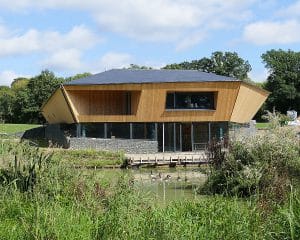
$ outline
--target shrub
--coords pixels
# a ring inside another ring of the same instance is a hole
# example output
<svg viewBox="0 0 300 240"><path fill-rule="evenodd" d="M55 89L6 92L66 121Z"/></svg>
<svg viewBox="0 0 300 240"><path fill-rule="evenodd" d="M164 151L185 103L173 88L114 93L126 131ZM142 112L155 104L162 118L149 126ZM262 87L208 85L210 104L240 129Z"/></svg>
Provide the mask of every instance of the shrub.
<svg viewBox="0 0 300 240"><path fill-rule="evenodd" d="M28 191L32 191L35 185L37 180L38 174L45 170L45 166L50 159L52 154L45 154L41 152L38 148L33 148L26 142L21 143L17 144L13 144L9 142L2 142L1 147L0 145L2 154L7 153L3 156L7 158L8 166L0 169L0 185L9 185L13 184L20 190L24 192Z"/></svg>
<svg viewBox="0 0 300 240"><path fill-rule="evenodd" d="M291 183L292 176L300 173L299 141L296 137L294 132L290 129L285 127L276 127L250 138L243 139L232 142L228 153L223 157L219 154L217 159L212 158L213 164L208 179L204 186L199 191L203 193L248 196L259 193L261 194L261 199L274 201L281 204L287 195L288 187ZM217 166L214 162L218 162Z"/></svg>

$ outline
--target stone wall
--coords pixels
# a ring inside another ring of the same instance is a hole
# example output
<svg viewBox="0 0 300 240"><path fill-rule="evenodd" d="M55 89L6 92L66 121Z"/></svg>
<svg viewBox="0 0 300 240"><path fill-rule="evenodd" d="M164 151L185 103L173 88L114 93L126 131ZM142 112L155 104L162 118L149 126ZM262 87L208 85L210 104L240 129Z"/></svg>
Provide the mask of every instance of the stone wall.
<svg viewBox="0 0 300 240"><path fill-rule="evenodd" d="M46 147L50 146L53 147L59 147L68 148L68 140L64 133L61 129L60 124L51 124L49 125L35 128L28 130L27 129L21 137L23 139L31 140L29 141L35 142L41 146Z"/></svg>
<svg viewBox="0 0 300 240"><path fill-rule="evenodd" d="M70 137L69 142L70 149L92 149L112 151L122 151L126 153L139 153L137 154L146 153L154 153L158 152L158 142L156 141L147 140L139 139L107 139L85 138L71 138Z"/></svg>

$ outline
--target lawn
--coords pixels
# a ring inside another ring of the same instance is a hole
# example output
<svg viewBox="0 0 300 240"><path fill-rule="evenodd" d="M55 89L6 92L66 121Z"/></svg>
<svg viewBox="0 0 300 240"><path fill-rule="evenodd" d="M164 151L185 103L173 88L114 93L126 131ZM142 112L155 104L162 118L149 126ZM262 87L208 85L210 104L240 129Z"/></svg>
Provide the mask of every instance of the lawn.
<svg viewBox="0 0 300 240"><path fill-rule="evenodd" d="M71 150L57 149L53 149L53 160L61 163L66 164L69 166L74 166L78 167L91 168L114 167L120 167L124 162L124 154L121 152L113 152L99 151L90 149L84 150Z"/></svg>
<svg viewBox="0 0 300 240"><path fill-rule="evenodd" d="M300 239L300 191L298 186L286 186L290 193L288 198L280 204L266 201L260 201L260 194L242 198L235 196L210 195L182 201L173 201L165 205L158 204L155 196L150 195L139 187L130 173L119 171L114 176L112 171L94 171L73 167L80 161L96 160L101 161L107 159L122 157L122 154L110 153L98 153L91 150L81 151L56 150L51 158L45 150L29 146L26 142L20 143L5 141L0 142L0 160L10 160L11 164L0 167L0 240L30 239L89 239L93 240L104 239L171 239L203 239L207 240L222 239L226 240L237 239L268 239Z"/></svg>
<svg viewBox="0 0 300 240"><path fill-rule="evenodd" d="M259 129L264 129L269 128L269 123L267 122L263 122L259 123L256 123L256 128Z"/></svg>
<svg viewBox="0 0 300 240"><path fill-rule="evenodd" d="M41 125L31 124L0 124L0 134L3 133L10 134L20 132L26 131L26 130L38 127L42 126Z"/></svg>

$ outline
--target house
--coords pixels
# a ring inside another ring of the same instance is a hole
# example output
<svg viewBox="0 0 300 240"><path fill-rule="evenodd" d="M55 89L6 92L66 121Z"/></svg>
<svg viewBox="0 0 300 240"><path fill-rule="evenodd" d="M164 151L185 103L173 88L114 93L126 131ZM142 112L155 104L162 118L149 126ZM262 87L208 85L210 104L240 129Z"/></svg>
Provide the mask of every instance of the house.
<svg viewBox="0 0 300 240"><path fill-rule="evenodd" d="M222 140L228 136L228 122L245 123L250 121L267 98L269 93L257 87L233 78L194 70L140 70L114 69L66 83L56 90L42 108L42 114L50 125L58 125L61 130L70 137L70 148L77 148L90 147L109 150L122 150L126 152L181 151L194 151L204 149L212 139Z"/></svg>

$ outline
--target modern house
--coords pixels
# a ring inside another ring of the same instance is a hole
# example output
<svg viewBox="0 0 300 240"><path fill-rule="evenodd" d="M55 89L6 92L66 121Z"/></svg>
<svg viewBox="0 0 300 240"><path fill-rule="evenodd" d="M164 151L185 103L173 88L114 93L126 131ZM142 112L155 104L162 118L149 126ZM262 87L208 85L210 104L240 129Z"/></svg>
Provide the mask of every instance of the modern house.
<svg viewBox="0 0 300 240"><path fill-rule="evenodd" d="M81 141L88 147L92 147L109 150L122 149L126 152L177 151L192 151L204 149L212 139L225 139L228 135L228 122L245 123L250 121L269 95L267 91L233 78L192 70L137 70L115 69L66 83L56 90L42 108L42 113L49 124L59 124L60 128L70 137L70 143L77 146Z"/></svg>

